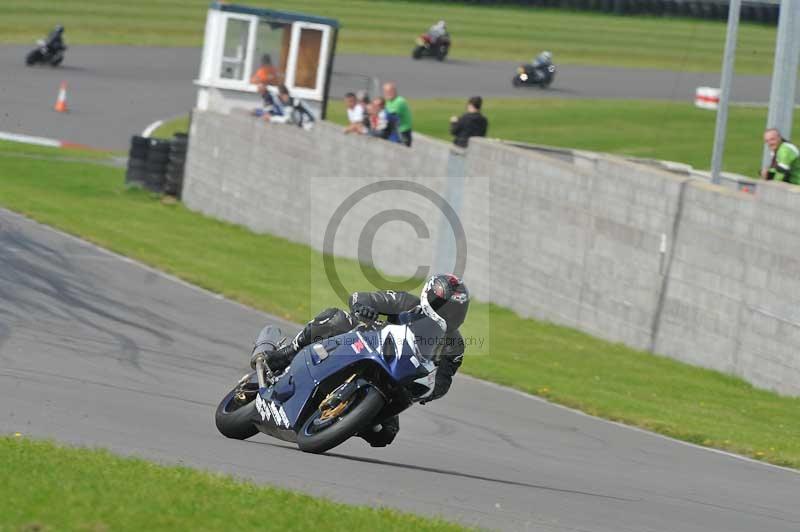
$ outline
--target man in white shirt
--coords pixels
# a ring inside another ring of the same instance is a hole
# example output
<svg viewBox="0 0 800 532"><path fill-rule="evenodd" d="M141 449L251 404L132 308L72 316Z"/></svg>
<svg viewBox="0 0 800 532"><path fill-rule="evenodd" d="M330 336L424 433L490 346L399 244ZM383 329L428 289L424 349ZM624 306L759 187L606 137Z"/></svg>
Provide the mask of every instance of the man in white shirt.
<svg viewBox="0 0 800 532"><path fill-rule="evenodd" d="M347 110L348 124L343 131L346 133L364 133L364 108L362 104L358 102L354 93L349 92L345 95L344 99Z"/></svg>

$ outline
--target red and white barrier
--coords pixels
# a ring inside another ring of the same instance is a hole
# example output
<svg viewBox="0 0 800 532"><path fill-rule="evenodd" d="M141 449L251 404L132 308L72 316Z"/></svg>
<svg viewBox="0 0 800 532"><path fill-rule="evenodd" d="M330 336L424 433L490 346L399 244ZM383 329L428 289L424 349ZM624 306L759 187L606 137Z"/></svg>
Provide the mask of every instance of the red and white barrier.
<svg viewBox="0 0 800 532"><path fill-rule="evenodd" d="M706 87L697 87L695 95L695 106L704 109L717 110L719 106L720 92L720 88Z"/></svg>

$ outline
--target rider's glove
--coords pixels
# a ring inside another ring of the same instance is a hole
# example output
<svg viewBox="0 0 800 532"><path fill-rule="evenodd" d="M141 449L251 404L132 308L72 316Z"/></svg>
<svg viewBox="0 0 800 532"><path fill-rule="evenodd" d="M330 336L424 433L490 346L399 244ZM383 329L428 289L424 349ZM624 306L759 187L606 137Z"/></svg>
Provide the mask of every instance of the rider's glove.
<svg viewBox="0 0 800 532"><path fill-rule="evenodd" d="M356 303L352 309L353 315L361 320L366 322L370 322L374 321L378 318L378 314L376 310L369 306L360 303Z"/></svg>

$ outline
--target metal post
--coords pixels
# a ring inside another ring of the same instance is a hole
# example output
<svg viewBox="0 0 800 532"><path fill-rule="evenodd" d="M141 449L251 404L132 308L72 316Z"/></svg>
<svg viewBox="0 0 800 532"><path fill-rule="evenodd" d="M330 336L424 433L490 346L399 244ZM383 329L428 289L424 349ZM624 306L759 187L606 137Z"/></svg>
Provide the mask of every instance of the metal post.
<svg viewBox="0 0 800 532"><path fill-rule="evenodd" d="M793 113L795 101L798 66L800 59L800 0L782 0L780 7L770 99L767 123L766 128L777 128L786 139L791 137ZM762 168L767 167L772 159L769 150L765 145L763 153Z"/></svg>
<svg viewBox="0 0 800 532"><path fill-rule="evenodd" d="M711 166L711 177L712 183L719 183L725 143L729 98L733 73L739 20L740 14L741 0L731 0L729 6L729 12L726 42L721 75L719 107L718 106L714 143Z"/></svg>

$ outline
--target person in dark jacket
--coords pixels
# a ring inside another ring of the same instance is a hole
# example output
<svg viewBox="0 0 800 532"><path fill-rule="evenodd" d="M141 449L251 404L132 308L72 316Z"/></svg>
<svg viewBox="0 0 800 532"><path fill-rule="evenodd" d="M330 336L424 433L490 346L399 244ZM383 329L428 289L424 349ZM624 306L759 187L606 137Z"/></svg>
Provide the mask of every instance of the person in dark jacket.
<svg viewBox="0 0 800 532"><path fill-rule="evenodd" d="M63 34L65 28L61 25L57 25L50 33L46 39L45 42L46 47L53 53L67 49L63 41Z"/></svg>
<svg viewBox="0 0 800 532"><path fill-rule="evenodd" d="M316 342L350 331L361 321L371 322L383 314L389 323L398 323L401 314L420 312L432 319L445 331L445 339L436 358L437 370L433 393L422 404L442 397L448 392L454 376L462 362L465 344L459 330L465 319L469 304L469 294L465 284L456 276L449 273L431 276L425 284L419 298L407 292L383 291L353 293L349 301L350 313L337 308L326 309L306 324L289 344L277 349L255 350L250 361L253 367L258 357L263 357L270 370L275 374L282 372L302 348ZM383 420L359 435L374 447L382 447L391 443L399 430L399 421L396 415Z"/></svg>
<svg viewBox="0 0 800 532"><path fill-rule="evenodd" d="M467 105L467 112L463 114L460 118L451 117L450 131L454 138L454 144L461 147L467 147L469 138L475 136L485 137L488 127L488 121L481 113L482 99L479 95L469 98Z"/></svg>

